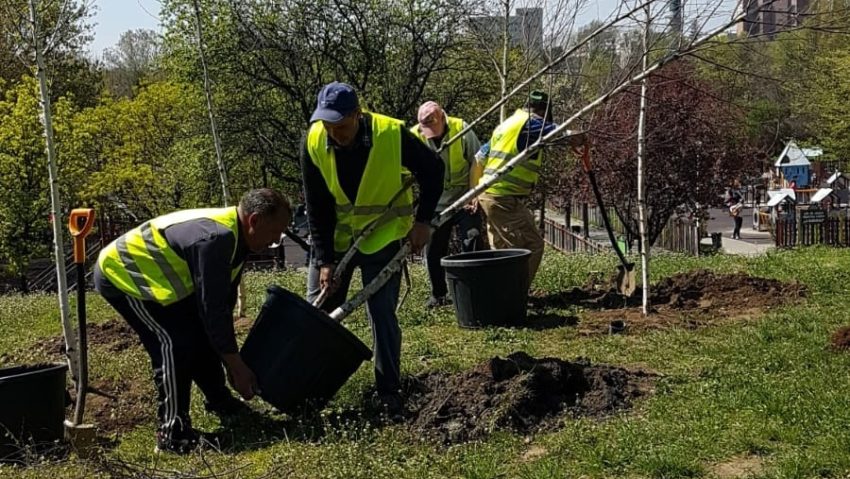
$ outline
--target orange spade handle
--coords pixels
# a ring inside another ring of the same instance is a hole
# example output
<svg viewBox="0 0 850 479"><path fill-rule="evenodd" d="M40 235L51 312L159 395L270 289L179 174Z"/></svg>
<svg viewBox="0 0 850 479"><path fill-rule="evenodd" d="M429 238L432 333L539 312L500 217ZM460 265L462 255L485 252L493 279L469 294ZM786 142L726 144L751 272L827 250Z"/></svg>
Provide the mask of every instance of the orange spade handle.
<svg viewBox="0 0 850 479"><path fill-rule="evenodd" d="M74 260L75 264L81 264L85 262L85 255L86 251L85 244L85 239L89 234L94 225L95 211L91 208L76 208L71 211L69 218L69 230L74 242L73 246Z"/></svg>
<svg viewBox="0 0 850 479"><path fill-rule="evenodd" d="M590 154L590 143L586 141L582 146L578 147L579 146L573 147L573 150L576 155L580 157L584 171L588 173L591 169Z"/></svg>

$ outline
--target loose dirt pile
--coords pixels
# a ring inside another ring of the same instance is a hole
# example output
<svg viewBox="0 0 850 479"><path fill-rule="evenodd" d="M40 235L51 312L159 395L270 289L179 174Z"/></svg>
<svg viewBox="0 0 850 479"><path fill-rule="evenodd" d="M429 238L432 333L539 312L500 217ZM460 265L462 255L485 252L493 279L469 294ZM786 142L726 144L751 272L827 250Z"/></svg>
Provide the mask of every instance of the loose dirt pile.
<svg viewBox="0 0 850 479"><path fill-rule="evenodd" d="M659 328L674 325L697 327L723 319L755 317L774 307L795 301L805 296L805 287L797 283L785 283L777 280L753 277L743 273L731 274L719 274L704 269L678 274L661 280L650 288L650 304L654 314L644 319L639 309L642 293L639 288L633 296L627 298L613 290L599 291L592 287L576 288L567 292L546 296L533 296L529 299L533 309L580 307L589 310L581 319L578 325L580 332L587 334L607 333L610 322L616 320L625 320L629 331Z"/></svg>
<svg viewBox="0 0 850 479"><path fill-rule="evenodd" d="M407 388L408 406L412 413L409 424L414 433L446 444L468 441L482 438L497 430L508 430L523 434L556 428L565 416L604 416L631 406L634 399L649 392L653 374L603 365L592 365L587 361L569 362L554 358L536 359L523 352L515 352L504 359L496 357L488 360L465 372L456 374L430 373L412 378Z"/></svg>
<svg viewBox="0 0 850 479"><path fill-rule="evenodd" d="M141 346L138 336L132 328L124 321L120 319L96 324L87 324L87 336L89 349L102 348L110 352L121 352L131 347ZM50 358L61 357L64 353L65 342L63 336L57 336L38 341L32 349L42 352Z"/></svg>
<svg viewBox="0 0 850 479"><path fill-rule="evenodd" d="M86 395L85 420L97 425L99 435L103 435L128 432L138 425L153 420L156 409L156 394L152 381L130 380L95 380L90 387L93 392ZM74 404L70 404L67 417L72 417ZM72 387L68 393L73 396L74 392Z"/></svg>
<svg viewBox="0 0 850 479"><path fill-rule="evenodd" d="M845 351L850 350L850 326L843 326L834 332L830 340L831 346L833 350L840 351Z"/></svg>

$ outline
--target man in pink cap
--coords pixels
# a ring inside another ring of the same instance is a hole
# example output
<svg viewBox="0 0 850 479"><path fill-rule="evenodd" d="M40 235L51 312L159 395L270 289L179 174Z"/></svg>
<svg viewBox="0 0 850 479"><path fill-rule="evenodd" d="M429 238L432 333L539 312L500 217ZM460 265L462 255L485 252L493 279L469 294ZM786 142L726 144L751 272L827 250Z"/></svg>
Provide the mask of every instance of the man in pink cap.
<svg viewBox="0 0 850 479"><path fill-rule="evenodd" d="M442 148L441 157L445 165L443 193L438 202L437 213L441 212L455 201L473 186L470 182L470 166L475 162L475 154L481 146L476 134L471 129L450 145L443 146L467 126L466 122L458 118L448 116L439 104L433 101L428 101L420 106L418 113L418 123L411 128L411 132L435 152ZM482 234L482 221L479 211L462 209L441 227L434 232L426 249L426 260L431 286L431 296L425 306L433 308L449 304L447 297L448 290L445 278L445 272L440 263L441 258L447 255L452 231L457 224L463 252L481 249L485 247Z"/></svg>

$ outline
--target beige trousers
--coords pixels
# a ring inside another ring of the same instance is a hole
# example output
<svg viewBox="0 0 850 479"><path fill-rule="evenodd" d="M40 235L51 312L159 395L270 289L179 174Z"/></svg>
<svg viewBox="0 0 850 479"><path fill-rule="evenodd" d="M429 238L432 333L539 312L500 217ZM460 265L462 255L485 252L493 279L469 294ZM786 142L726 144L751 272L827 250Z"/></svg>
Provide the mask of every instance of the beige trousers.
<svg viewBox="0 0 850 479"><path fill-rule="evenodd" d="M536 275L541 262L544 249L544 242L535 223L532 212L523 203L523 197L511 196L493 196L485 193L480 196L479 203L486 215L488 236L491 247L495 249L521 248L530 250L528 284L530 285Z"/></svg>

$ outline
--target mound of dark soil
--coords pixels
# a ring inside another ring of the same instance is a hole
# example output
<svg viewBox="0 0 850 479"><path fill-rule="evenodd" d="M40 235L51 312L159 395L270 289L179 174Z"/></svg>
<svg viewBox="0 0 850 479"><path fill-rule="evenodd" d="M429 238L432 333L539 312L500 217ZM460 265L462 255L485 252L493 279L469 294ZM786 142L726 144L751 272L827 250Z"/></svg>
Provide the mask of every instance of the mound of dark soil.
<svg viewBox="0 0 850 479"><path fill-rule="evenodd" d="M141 346L138 336L132 328L124 321L120 319L101 323L87 325L87 335L89 348L103 348L111 352L120 352L135 346ZM63 336L56 336L39 341L34 345L34 349L43 352L51 358L63 356L65 344Z"/></svg>
<svg viewBox="0 0 850 479"><path fill-rule="evenodd" d="M631 406L633 400L647 392L652 379L652 374L603 365L593 365L584 360L569 362L555 358L536 359L523 352L515 352L504 359L496 357L488 360L465 372L457 374L431 373L412 378L407 388L408 406L413 413L410 419L410 427L416 434L445 443L456 443L482 438L496 430L508 430L523 434L557 427L564 415L581 416L603 416Z"/></svg>
<svg viewBox="0 0 850 479"><path fill-rule="evenodd" d="M575 288L569 291L548 296L534 295L529 300L533 309L580 307L588 310L580 319L578 327L582 334L607 334L610 321L621 320L626 322L628 332L672 326L697 327L724 319L756 317L773 307L796 301L806 294L805 287L798 283L787 283L772 279L758 278L741 273L733 274L719 274L704 269L678 274L664 279L653 285L650 291L650 303L653 314L647 317L643 316L639 308L643 292L639 289L630 297L626 297L613 290L601 291L591 288Z"/></svg>
<svg viewBox="0 0 850 479"><path fill-rule="evenodd" d="M843 326L835 331L832 335L830 340L831 346L834 350L841 350L843 351L850 350L850 326Z"/></svg>
<svg viewBox="0 0 850 479"><path fill-rule="evenodd" d="M688 273L678 274L660 281L651 289L651 301L653 305L663 305L671 308L682 309L706 308L714 306L729 308L765 308L779 305L791 300L797 299L805 294L805 288L798 283L784 283L777 280L754 277L743 273L733 274L719 274L704 270L698 270Z"/></svg>

